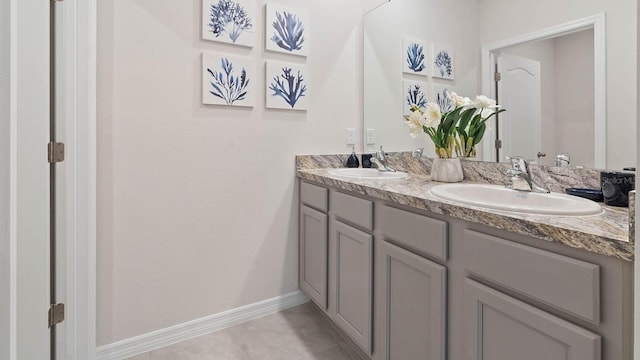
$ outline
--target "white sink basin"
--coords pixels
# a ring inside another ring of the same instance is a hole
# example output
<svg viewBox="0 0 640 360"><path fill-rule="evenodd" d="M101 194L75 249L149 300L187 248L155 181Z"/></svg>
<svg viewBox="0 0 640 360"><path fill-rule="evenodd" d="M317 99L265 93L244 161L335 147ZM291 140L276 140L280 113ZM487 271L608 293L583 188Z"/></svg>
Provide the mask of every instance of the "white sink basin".
<svg viewBox="0 0 640 360"><path fill-rule="evenodd" d="M376 169L370 168L341 168L337 169L333 169L329 170L329 175L355 180L395 180L404 179L408 178L408 174L404 172L386 172L380 171Z"/></svg>
<svg viewBox="0 0 640 360"><path fill-rule="evenodd" d="M602 212L601 206L596 202L566 194L556 193L547 194L524 192L508 189L500 185L468 184L447 184L434 186L430 191L435 196L447 200L469 205L493 209L516 212L549 215L577 216L598 214Z"/></svg>

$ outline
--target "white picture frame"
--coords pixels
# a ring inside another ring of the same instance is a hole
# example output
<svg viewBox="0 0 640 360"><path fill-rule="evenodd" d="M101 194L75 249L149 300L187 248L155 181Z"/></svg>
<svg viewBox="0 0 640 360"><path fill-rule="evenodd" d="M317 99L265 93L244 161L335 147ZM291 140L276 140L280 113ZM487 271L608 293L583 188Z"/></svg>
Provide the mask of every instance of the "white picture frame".
<svg viewBox="0 0 640 360"><path fill-rule="evenodd" d="M265 50L306 57L308 56L310 49L310 24L308 11L284 6L271 3L267 3L266 8L265 35ZM287 28L295 29L292 31L285 31Z"/></svg>
<svg viewBox="0 0 640 360"><path fill-rule="evenodd" d="M255 107L255 87L256 77L255 64L252 58L228 55L210 52L202 52L202 102L206 105L216 105L236 107Z"/></svg>
<svg viewBox="0 0 640 360"><path fill-rule="evenodd" d="M298 64L286 63L281 62L267 61L265 64L266 69L265 94L265 108L274 109L299 110L306 111L310 88L309 81L309 74L307 66Z"/></svg>
<svg viewBox="0 0 640 360"><path fill-rule="evenodd" d="M230 44L247 47L254 47L256 39L256 22L257 16L255 2L254 0L231 0L232 4L231 8L222 6L223 4L222 0L202 0L202 38L205 40Z"/></svg>
<svg viewBox="0 0 640 360"><path fill-rule="evenodd" d="M432 69L432 78L440 78L450 80L455 80L455 55L451 46L439 44L433 44L432 49L432 59L431 63Z"/></svg>
<svg viewBox="0 0 640 360"><path fill-rule="evenodd" d="M430 101L438 104L442 113L447 112L453 110L453 105L446 93L450 93L453 91L451 87L446 85L438 84L434 84L430 99Z"/></svg>
<svg viewBox="0 0 640 360"><path fill-rule="evenodd" d="M419 39L408 37L402 37L402 59L403 73L408 74L424 76L428 76L429 70L429 66L428 66L430 59L425 42Z"/></svg>
<svg viewBox="0 0 640 360"><path fill-rule="evenodd" d="M411 114L411 104L414 103L419 106L422 110L426 110L426 105L430 98L430 93L428 83L421 81L403 80L402 82L403 90L402 94L403 108L403 115L407 115Z"/></svg>

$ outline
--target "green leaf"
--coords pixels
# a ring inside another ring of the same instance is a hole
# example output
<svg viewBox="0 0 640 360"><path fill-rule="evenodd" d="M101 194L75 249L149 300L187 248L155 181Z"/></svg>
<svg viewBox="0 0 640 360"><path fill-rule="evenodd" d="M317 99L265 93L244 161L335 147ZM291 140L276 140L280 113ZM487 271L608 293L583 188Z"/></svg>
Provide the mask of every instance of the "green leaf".
<svg viewBox="0 0 640 360"><path fill-rule="evenodd" d="M478 128L478 132L477 133L475 137L474 135L474 145L476 145L481 141L484 134L486 130L486 125L483 121Z"/></svg>
<svg viewBox="0 0 640 360"><path fill-rule="evenodd" d="M462 114L458 123L458 131L460 131L460 129L466 129L469 123L469 122L472 118L475 111L475 108L471 108L466 110L465 110Z"/></svg>
<svg viewBox="0 0 640 360"><path fill-rule="evenodd" d="M495 115L503 112L507 110L505 109L499 109L482 120L483 123L490 119L491 117Z"/></svg>

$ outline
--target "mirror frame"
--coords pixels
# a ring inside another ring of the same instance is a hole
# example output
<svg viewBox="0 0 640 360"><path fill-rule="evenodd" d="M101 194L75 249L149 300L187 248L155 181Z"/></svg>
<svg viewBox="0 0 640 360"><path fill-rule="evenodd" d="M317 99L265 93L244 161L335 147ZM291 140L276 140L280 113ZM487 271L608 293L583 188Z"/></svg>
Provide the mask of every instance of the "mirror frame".
<svg viewBox="0 0 640 360"><path fill-rule="evenodd" d="M495 94L496 83L492 80L494 72L495 52L513 46L540 40L545 40L587 29L593 29L594 37L594 116L595 120L594 127L595 132L594 147L595 153L594 168L606 168L606 154L607 150L606 143L607 134L606 123L606 106L607 102L606 79L606 33L605 14L601 13L596 15L583 18L523 35L482 46L481 50L482 88L482 94ZM496 161L496 153L494 145L495 133L495 125L491 131L487 130L487 136L482 146L484 161Z"/></svg>

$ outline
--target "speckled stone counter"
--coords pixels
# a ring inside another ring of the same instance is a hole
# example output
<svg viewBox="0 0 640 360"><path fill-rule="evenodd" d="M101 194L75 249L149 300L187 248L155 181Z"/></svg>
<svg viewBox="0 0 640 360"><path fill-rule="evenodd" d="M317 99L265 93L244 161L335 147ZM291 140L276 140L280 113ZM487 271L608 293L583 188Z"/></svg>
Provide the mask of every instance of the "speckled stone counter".
<svg viewBox="0 0 640 360"><path fill-rule="evenodd" d="M569 216L554 216L516 213L464 205L438 198L432 195L429 190L440 183L431 181L426 175L430 169L431 159L413 159L404 153L395 156L387 156L391 165L410 174L409 179L388 181L360 180L349 180L329 175L329 168L342 167L347 155L311 156L297 156L296 161L297 176L302 179L317 182L328 186L427 211L481 224L547 241L561 243L567 246L621 259L627 261L634 261L634 243L629 241L629 209L613 207L603 205L603 212L598 215L573 217ZM599 183L598 170L536 167L532 169L534 176L542 177L551 190L560 192L567 187L594 187ZM463 168L466 183L496 183L500 184L505 182L504 171L507 165L503 164L464 161Z"/></svg>

